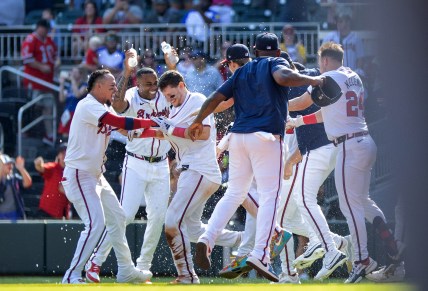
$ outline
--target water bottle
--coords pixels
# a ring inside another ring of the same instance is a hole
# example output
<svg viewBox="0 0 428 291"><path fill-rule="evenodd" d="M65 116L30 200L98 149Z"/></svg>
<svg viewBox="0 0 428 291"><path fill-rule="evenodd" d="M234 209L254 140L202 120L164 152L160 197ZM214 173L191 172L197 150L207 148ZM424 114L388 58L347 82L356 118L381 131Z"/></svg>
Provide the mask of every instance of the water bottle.
<svg viewBox="0 0 428 291"><path fill-rule="evenodd" d="M169 59L172 64L174 64L178 63L179 59L178 56L177 56L172 53L172 49L170 44L169 44L164 41L161 43L161 47L164 54L168 54Z"/></svg>
<svg viewBox="0 0 428 291"><path fill-rule="evenodd" d="M132 47L129 51L133 53L133 57L129 58L128 61L128 65L131 67L136 67L138 63L137 57L137 53L135 49L133 48Z"/></svg>

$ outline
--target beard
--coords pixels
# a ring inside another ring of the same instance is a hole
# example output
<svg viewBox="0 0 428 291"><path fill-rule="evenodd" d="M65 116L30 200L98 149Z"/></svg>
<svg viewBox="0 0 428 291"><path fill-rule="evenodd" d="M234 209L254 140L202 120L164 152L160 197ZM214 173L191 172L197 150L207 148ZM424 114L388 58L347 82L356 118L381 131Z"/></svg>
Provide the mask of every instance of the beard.
<svg viewBox="0 0 428 291"><path fill-rule="evenodd" d="M107 100L105 104L109 107L111 107L111 101L109 100Z"/></svg>

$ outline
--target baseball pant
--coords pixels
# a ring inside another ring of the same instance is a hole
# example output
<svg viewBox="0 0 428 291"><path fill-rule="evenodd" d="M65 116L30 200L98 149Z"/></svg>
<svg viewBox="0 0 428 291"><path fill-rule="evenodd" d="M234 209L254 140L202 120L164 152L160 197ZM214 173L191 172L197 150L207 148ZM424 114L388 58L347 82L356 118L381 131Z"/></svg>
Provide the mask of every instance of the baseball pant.
<svg viewBox="0 0 428 291"><path fill-rule="evenodd" d="M310 151L303 156L302 161L301 170L298 175L297 184L299 195L296 195L297 200L297 204L304 218L311 226L318 236L327 252L338 248L340 244L340 237L331 233L326 219L320 207L317 202L317 195L320 187L335 167L337 152L337 148L332 144L328 144ZM334 238L335 236L339 245L337 246Z"/></svg>
<svg viewBox="0 0 428 291"><path fill-rule="evenodd" d="M371 170L375 161L377 148L372 138L368 135L362 137L354 138L346 141L338 145L339 151L337 156L335 172L335 184L338 192L340 208L347 221L351 236L354 249L354 257L356 261L360 261L365 260L369 256L367 248L367 234L365 220L366 218L371 224L376 216L380 216L385 221L385 217L374 201L369 198L369 190L371 174Z"/></svg>
<svg viewBox="0 0 428 291"><path fill-rule="evenodd" d="M84 267L99 239L105 227L109 233L110 237L118 262L118 272L127 272L133 265L129 248L125 236L125 215L113 190L102 174L100 178L88 172L67 167L64 170L62 185L63 185L66 196L74 206L79 216L85 224L85 229L81 233L70 267L66 272L64 276L64 280L69 282L76 278L81 278L81 274Z"/></svg>
<svg viewBox="0 0 428 291"><path fill-rule="evenodd" d="M126 225L134 221L137 212L143 200L146 202L147 222L140 254L137 260L137 268L144 270L150 270L153 256L159 241L165 219L165 215L167 208L170 191L169 176L169 168L167 160L161 161L157 163L153 163L130 156L126 155L124 161L122 172L122 190L120 202L125 213ZM92 261L96 264L100 266L104 263L112 247L108 232L105 231L93 254Z"/></svg>
<svg viewBox="0 0 428 291"><path fill-rule="evenodd" d="M259 207L257 217L257 222L255 246L250 255L260 260L265 263L270 263L270 250L269 246L274 228L276 223L276 211L278 206L283 173L282 150L283 140L278 138L273 141L262 138L256 133L244 134L232 133L229 142L229 179L228 188L225 194L217 204L211 217L208 223L207 231L198 239L208 244L211 249L214 247L215 241L240 204L242 204L246 197L252 181L254 177L257 182L257 191L259 194Z"/></svg>
<svg viewBox="0 0 428 291"><path fill-rule="evenodd" d="M190 241L197 241L197 239L206 229L206 225L202 224L201 219L202 213L206 202L211 195L218 189L219 185L212 182L197 172L189 169L180 173L177 187L177 191L172 200L167 210L165 224L165 230L167 241L171 250L175 265L179 276L189 277L193 280L197 276L194 269L190 245ZM223 231L219 237L218 244L231 247L241 242L241 232Z"/></svg>

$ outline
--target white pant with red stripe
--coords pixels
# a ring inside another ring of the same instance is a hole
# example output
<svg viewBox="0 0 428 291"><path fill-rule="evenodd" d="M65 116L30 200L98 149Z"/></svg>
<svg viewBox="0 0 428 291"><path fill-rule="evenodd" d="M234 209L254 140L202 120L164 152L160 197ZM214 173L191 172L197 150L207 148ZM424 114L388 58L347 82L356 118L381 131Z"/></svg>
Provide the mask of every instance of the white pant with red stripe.
<svg viewBox="0 0 428 291"><path fill-rule="evenodd" d="M309 223L318 236L327 252L340 247L341 241L341 237L331 232L330 231L327 221L320 207L317 202L317 196L320 187L335 167L337 152L337 148L332 144L328 144L310 151L303 156L296 183L298 195L296 195L297 203L301 213L306 221Z"/></svg>
<svg viewBox="0 0 428 291"><path fill-rule="evenodd" d="M137 267L148 271L151 267L154 253L158 244L162 231L170 193L169 167L167 159L156 163L150 163L132 156L126 155L124 160L122 172L122 190L120 202L125 213L126 224L133 222L136 214L143 200L146 202L147 224L144 234L143 244L141 248L140 256L137 260ZM94 252L93 258L91 260L96 264L100 266L104 263L112 248L108 232L104 232Z"/></svg>
<svg viewBox="0 0 428 291"><path fill-rule="evenodd" d="M165 223L165 230L167 241L171 250L175 265L179 276L184 276L193 279L196 275L194 268L191 251L190 242L196 242L199 237L206 229L206 225L201 222L202 213L206 202L211 195L219 188L219 184L214 183L209 180L197 172L189 169L180 173L178 181L177 190L168 208ZM223 230L218 238L217 244L230 247L234 246L241 241L241 232Z"/></svg>
<svg viewBox="0 0 428 291"><path fill-rule="evenodd" d="M254 176L257 183L257 191L259 194L259 206L257 216L257 224L255 246L250 255L266 263L270 263L270 250L269 246L271 238L276 222L276 213L280 197L280 192L283 172L282 151L283 141L278 138L273 141L263 139L255 133L245 134L232 133L229 142L229 179L228 188L225 194L218 203L208 223L207 230L198 240L208 243L211 249L214 247L215 241L218 236L224 228L238 207L246 198Z"/></svg>
<svg viewBox="0 0 428 291"><path fill-rule="evenodd" d="M385 217L374 201L369 198L369 190L371 175L371 171L376 159L377 146L369 134L365 136L353 138L338 145L339 151L337 156L335 172L335 183L339 198L340 208L347 221L351 236L354 249L354 255L355 261L365 260L369 256L367 248L367 234L365 220L366 218L371 224L376 216L380 216L385 221Z"/></svg>
<svg viewBox="0 0 428 291"><path fill-rule="evenodd" d="M102 174L100 178L88 172L76 169L65 167L63 176L65 180L62 183L67 197L74 206L79 216L85 225L85 229L81 233L70 267L66 272L63 280L69 282L73 279L80 278L83 268L93 251L105 227L109 233L110 237L118 262L118 271L125 273L133 268L133 264L130 251L125 236L125 215L113 190Z"/></svg>

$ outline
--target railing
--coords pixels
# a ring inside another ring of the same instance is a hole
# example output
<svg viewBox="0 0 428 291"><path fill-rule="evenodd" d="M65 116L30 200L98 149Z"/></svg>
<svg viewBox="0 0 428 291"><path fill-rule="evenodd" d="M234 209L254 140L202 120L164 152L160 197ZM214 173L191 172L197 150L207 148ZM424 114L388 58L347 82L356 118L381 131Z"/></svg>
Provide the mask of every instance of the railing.
<svg viewBox="0 0 428 291"><path fill-rule="evenodd" d="M22 134L28 131L39 123L45 120L52 120L53 130L53 140L56 141L57 135L57 128L56 124L57 120L57 110L54 97L52 94L41 94L36 98L26 104L19 109L18 114L18 130L17 141L18 147L17 154L22 155ZM32 121L23 128L23 116L26 111L37 104L39 102L45 99L51 99L52 109L52 116L44 115L43 114Z"/></svg>
<svg viewBox="0 0 428 291"><path fill-rule="evenodd" d="M16 82L17 80L17 88L20 88L21 84L20 77L21 77L25 78L42 85L54 91L59 92L59 87L43 80L23 72L13 67L9 66L3 66L1 67L0 68L0 79L3 79L3 72L5 72L6 71L16 75L17 77ZM3 97L2 95L3 89L2 91L3 82L0 82L0 102Z"/></svg>
<svg viewBox="0 0 428 291"><path fill-rule="evenodd" d="M106 25L57 25L54 37L55 42L60 45L60 58L65 62L82 61L85 42L94 34L96 29L115 30L120 39L121 47L132 44L137 50L152 49L159 60L163 58L160 43L164 40L170 43L177 48L188 46L194 46L194 40L188 37L185 24L179 23L177 24ZM214 24L202 27L207 40L201 44L204 52L209 54L211 58L219 58L221 54L221 43L226 40L247 44L250 48L254 45L255 37L258 33L266 31L276 33L280 38L282 28L285 23L281 22L274 22L270 23L248 23ZM34 30L34 26L0 27L0 61L21 62L20 48L27 35ZM320 32L318 23L291 23L295 26L297 36L307 49L309 59L315 59L318 47L327 32ZM369 54L374 53L375 49L374 42L376 35L372 32L356 32L362 37ZM81 34L72 32L73 28L88 29L87 33ZM84 41L74 41L79 38ZM97 35L104 36L104 32Z"/></svg>

